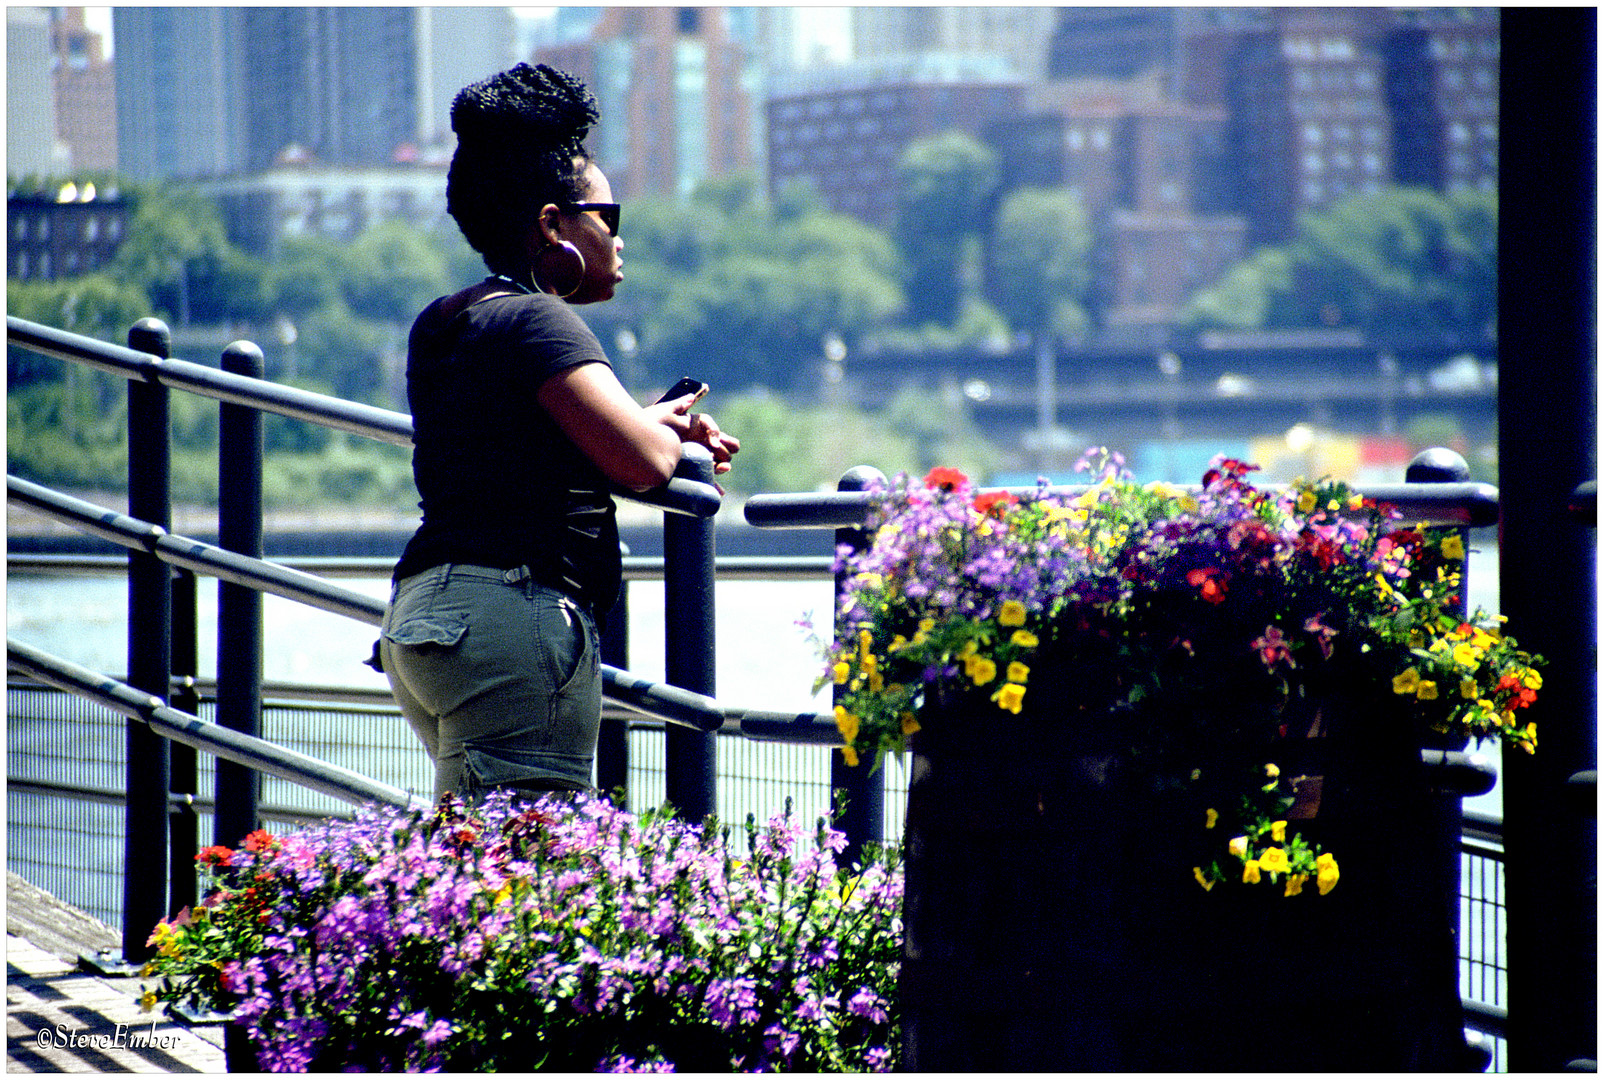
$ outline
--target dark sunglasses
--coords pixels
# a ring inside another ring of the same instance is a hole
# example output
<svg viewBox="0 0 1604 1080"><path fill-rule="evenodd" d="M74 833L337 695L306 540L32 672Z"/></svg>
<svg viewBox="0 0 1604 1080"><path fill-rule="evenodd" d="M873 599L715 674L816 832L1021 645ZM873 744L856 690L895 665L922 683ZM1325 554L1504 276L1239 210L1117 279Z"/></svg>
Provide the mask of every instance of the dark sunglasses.
<svg viewBox="0 0 1604 1080"><path fill-rule="evenodd" d="M565 208L572 211L581 212L595 212L606 227L611 235L617 237L619 230L621 207L619 203L578 202L568 204Z"/></svg>

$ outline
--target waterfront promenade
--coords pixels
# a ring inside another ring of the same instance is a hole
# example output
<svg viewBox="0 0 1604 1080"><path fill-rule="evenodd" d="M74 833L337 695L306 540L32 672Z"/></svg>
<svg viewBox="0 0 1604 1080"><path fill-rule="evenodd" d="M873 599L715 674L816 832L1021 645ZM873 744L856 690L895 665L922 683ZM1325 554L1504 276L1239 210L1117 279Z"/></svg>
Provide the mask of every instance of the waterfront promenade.
<svg viewBox="0 0 1604 1080"><path fill-rule="evenodd" d="M103 975L80 963L79 958L121 946L119 932L8 872L6 905L7 1039L6 1073L152 1073L225 1072L221 1026L185 1028L157 1012L143 1012L139 1000L146 983L138 977Z"/></svg>

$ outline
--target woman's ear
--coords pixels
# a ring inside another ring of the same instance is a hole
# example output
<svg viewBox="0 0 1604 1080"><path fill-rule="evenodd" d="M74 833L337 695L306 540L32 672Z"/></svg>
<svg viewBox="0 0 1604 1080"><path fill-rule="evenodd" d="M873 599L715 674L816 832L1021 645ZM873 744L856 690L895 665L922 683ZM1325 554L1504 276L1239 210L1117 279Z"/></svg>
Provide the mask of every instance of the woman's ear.
<svg viewBox="0 0 1604 1080"><path fill-rule="evenodd" d="M552 246L558 244L562 239L559 227L562 219L560 207L548 202L538 213L535 239L538 246Z"/></svg>

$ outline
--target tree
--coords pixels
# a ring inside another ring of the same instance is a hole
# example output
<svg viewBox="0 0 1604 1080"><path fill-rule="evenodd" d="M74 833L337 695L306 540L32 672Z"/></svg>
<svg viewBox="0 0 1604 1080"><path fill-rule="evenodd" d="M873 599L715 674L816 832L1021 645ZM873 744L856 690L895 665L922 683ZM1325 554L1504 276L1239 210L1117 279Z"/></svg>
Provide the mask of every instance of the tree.
<svg viewBox="0 0 1604 1080"><path fill-rule="evenodd" d="M1000 173L996 153L972 137L958 131L911 142L897 165L897 205L893 236L906 261L904 280L909 300L909 319L915 324L930 322L951 326L957 315L970 277L977 271L975 240L989 232Z"/></svg>
<svg viewBox="0 0 1604 1080"><path fill-rule="evenodd" d="M1496 332L1497 224L1496 195L1474 192L1441 195L1419 187L1394 187L1375 194L1353 194L1301 217L1296 235L1284 246L1261 249L1195 296L1181 313L1180 323L1194 329L1213 327L1235 328L1352 326L1383 335L1453 333L1480 336Z"/></svg>
<svg viewBox="0 0 1604 1080"><path fill-rule="evenodd" d="M158 316L178 325L227 317L226 303L218 307L228 290L198 290L193 287L197 268L205 276L227 271L238 278L248 275L248 258L229 242L217 204L191 187L164 185L143 185L130 189L129 200L132 206L126 236L106 271L112 277L140 283L148 293Z"/></svg>
<svg viewBox="0 0 1604 1080"><path fill-rule="evenodd" d="M1092 279L1090 261L1093 238L1080 197L1064 189L1020 188L1002 202L992 234L988 295L1015 328L1061 336L1083 331L1089 323L1084 301Z"/></svg>
<svg viewBox="0 0 1604 1080"><path fill-rule="evenodd" d="M884 234L845 216L790 200L781 211L760 202L758 186L735 178L698 191L686 205L646 198L631 204L625 255L625 282L616 301L585 314L604 341L621 326L634 330L641 344L641 361L654 379L665 383L689 372L727 391L755 384L786 388L819 354L823 337L833 333L849 339L900 313L905 299L895 279L896 254Z"/></svg>

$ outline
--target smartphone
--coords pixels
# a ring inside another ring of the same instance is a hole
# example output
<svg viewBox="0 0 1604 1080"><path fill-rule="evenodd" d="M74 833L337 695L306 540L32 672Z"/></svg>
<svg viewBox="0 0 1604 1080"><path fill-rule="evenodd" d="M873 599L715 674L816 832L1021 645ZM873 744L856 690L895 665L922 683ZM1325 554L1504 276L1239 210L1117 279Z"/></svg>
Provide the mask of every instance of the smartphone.
<svg viewBox="0 0 1604 1080"><path fill-rule="evenodd" d="M689 377L683 377L658 399L658 403L677 399L688 394L695 394L694 400L698 400L708 392L709 386L702 381Z"/></svg>

